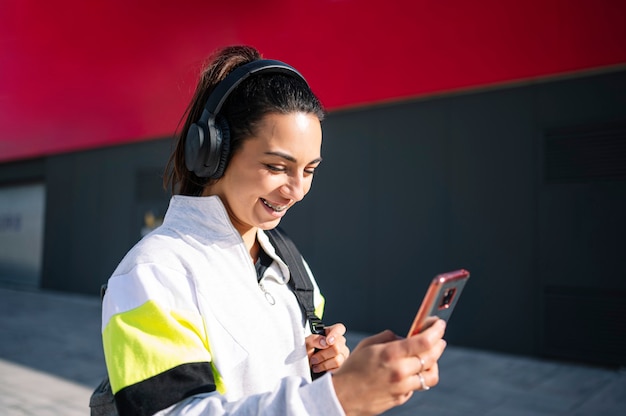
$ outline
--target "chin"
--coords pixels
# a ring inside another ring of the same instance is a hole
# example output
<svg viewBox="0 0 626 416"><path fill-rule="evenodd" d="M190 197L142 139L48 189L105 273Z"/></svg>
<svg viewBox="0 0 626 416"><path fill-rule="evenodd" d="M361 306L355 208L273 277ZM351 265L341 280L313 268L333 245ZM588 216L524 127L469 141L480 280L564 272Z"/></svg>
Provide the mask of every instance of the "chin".
<svg viewBox="0 0 626 416"><path fill-rule="evenodd" d="M258 227L259 229L266 230L270 230L275 228L279 225L280 221L280 219L276 219L276 220L264 222L259 224Z"/></svg>

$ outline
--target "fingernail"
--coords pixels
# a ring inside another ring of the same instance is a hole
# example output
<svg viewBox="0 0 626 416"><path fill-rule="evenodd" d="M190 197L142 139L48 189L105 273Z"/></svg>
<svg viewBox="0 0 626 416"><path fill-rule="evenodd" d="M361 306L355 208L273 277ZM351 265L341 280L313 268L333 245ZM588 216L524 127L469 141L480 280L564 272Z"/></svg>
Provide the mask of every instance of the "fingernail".
<svg viewBox="0 0 626 416"><path fill-rule="evenodd" d="M327 338L323 338L320 340L320 344L323 346L321 347L327 347L328 345L326 339Z"/></svg>
<svg viewBox="0 0 626 416"><path fill-rule="evenodd" d="M310 361L311 363L311 365L315 365L319 363L319 361L318 357L313 356Z"/></svg>
<svg viewBox="0 0 626 416"><path fill-rule="evenodd" d="M333 336L331 336L327 338L327 340L328 344L333 345L335 341L335 337Z"/></svg>

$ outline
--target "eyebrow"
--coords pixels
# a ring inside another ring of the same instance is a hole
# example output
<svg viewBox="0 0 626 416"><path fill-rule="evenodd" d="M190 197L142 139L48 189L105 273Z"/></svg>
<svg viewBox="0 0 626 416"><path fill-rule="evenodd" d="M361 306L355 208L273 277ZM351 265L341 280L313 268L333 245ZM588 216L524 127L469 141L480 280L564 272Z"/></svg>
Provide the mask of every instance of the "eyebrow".
<svg viewBox="0 0 626 416"><path fill-rule="evenodd" d="M282 152L276 151L269 151L264 153L267 155L276 156L277 156L286 160L293 163L296 163L297 161L294 157L288 154ZM321 157L313 160L308 163L309 164L318 163L322 161Z"/></svg>

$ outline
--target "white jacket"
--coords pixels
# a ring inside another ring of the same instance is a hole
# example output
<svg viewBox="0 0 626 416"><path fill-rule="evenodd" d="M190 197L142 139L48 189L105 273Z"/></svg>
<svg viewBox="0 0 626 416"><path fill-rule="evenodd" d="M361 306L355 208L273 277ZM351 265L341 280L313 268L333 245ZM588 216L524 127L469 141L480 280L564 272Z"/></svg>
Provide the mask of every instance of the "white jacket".
<svg viewBox="0 0 626 416"><path fill-rule="evenodd" d="M274 260L261 279L262 287L276 301L272 305L257 281L256 271L241 237L231 223L219 197L196 197L174 196L171 200L163 225L145 237L126 255L109 280L103 303L102 331L105 356L110 380L120 415L148 415L156 413L166 415L305 415L344 415L335 394L330 373L312 383L304 338L311 333L303 321L301 309L288 285L289 271L262 231L257 232L259 243ZM321 313L323 299L311 275L315 290L315 303Z"/></svg>

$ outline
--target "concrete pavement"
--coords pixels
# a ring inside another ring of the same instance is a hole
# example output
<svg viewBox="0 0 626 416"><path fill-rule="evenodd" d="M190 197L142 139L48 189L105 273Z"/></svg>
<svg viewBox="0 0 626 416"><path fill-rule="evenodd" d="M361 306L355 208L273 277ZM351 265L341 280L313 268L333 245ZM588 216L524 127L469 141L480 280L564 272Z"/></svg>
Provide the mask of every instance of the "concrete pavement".
<svg viewBox="0 0 626 416"><path fill-rule="evenodd" d="M40 371L0 359L0 413L4 416L21 416L25 415L54 416L58 415L79 416L90 414L86 408L92 389L86 386Z"/></svg>
<svg viewBox="0 0 626 416"><path fill-rule="evenodd" d="M92 297L43 291L30 291L0 288L0 416L68 416L89 415L88 398L105 373L100 336L100 302L97 296ZM626 414L626 371L563 363L461 348L452 345L448 347L440 363L441 384L425 393L418 393L405 405L387 412L387 416L427 415L432 416L479 415L483 416L561 415L586 416L610 414ZM354 345L364 334L348 333L349 344Z"/></svg>

